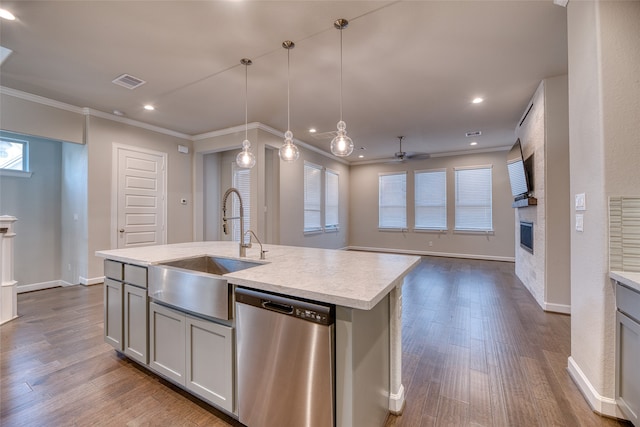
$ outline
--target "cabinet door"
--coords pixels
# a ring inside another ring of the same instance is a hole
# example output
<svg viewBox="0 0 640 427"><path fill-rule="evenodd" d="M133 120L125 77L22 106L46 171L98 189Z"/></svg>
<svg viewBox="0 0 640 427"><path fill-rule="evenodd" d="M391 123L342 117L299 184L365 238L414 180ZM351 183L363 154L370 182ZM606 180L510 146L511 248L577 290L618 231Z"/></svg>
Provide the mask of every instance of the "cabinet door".
<svg viewBox="0 0 640 427"><path fill-rule="evenodd" d="M153 302L149 304L149 367L158 373L172 380L181 385L185 385L185 315L179 312L157 304Z"/></svg>
<svg viewBox="0 0 640 427"><path fill-rule="evenodd" d="M640 425L640 365L638 362L640 359L640 324L619 311L616 314L617 326L616 400L618 404L630 421L636 425Z"/></svg>
<svg viewBox="0 0 640 427"><path fill-rule="evenodd" d="M187 368L186 387L195 394L233 414L234 408L233 378L234 374L233 341L233 329L226 326L192 317L186 316L187 349Z"/></svg>
<svg viewBox="0 0 640 427"><path fill-rule="evenodd" d="M119 351L123 351L123 284L117 281L105 278L104 285L104 341L112 346Z"/></svg>
<svg viewBox="0 0 640 427"><path fill-rule="evenodd" d="M148 319L147 290L126 284L124 288L124 353L131 358L141 363L148 364L147 325Z"/></svg>

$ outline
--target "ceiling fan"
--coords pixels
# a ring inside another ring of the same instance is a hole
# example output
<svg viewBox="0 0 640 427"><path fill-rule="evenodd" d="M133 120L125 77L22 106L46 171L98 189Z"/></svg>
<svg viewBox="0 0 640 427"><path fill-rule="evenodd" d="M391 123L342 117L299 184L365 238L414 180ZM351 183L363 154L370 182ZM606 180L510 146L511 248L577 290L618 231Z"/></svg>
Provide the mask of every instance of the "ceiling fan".
<svg viewBox="0 0 640 427"><path fill-rule="evenodd" d="M399 162L403 162L409 160L419 160L426 159L430 158L430 154L424 153L418 153L406 152L402 150L402 141L404 138L404 136L398 136L399 142L399 151L394 154L394 161Z"/></svg>

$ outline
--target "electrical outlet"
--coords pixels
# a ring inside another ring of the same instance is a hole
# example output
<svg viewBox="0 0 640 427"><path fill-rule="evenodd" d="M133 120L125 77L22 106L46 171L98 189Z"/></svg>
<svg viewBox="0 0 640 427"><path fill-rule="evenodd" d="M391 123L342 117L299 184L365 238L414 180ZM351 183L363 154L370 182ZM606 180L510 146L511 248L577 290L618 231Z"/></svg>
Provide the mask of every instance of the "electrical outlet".
<svg viewBox="0 0 640 427"><path fill-rule="evenodd" d="M432 247L433 246L433 242L431 241L429 241L428 244L429 247Z"/></svg>

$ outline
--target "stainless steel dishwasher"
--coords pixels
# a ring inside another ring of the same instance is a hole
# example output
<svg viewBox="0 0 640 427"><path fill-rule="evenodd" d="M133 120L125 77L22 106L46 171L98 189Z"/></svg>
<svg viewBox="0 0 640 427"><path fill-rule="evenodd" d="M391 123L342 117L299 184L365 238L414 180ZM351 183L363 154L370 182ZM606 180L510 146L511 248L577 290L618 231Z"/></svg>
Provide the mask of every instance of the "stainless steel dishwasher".
<svg viewBox="0 0 640 427"><path fill-rule="evenodd" d="M250 427L326 427L335 425L334 406L334 326L335 308L330 305L300 300L238 287L235 292L236 300L238 407L240 422Z"/></svg>

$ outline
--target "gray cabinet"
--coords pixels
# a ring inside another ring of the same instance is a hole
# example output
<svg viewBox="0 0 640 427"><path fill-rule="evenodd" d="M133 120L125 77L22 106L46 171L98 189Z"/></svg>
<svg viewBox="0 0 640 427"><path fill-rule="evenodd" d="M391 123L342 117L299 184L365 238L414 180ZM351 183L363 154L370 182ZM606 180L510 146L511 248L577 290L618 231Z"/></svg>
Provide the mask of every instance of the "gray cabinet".
<svg viewBox="0 0 640 427"><path fill-rule="evenodd" d="M186 319L184 313L176 311L152 302L149 306L149 367L158 373L172 380L181 385L185 385L185 340L186 336L185 323Z"/></svg>
<svg viewBox="0 0 640 427"><path fill-rule="evenodd" d="M148 318L147 289L147 268L105 259L104 264L105 279L104 284L104 340L118 351L123 352L133 359L144 364L148 364L147 325Z"/></svg>
<svg viewBox="0 0 640 427"><path fill-rule="evenodd" d="M233 373L234 360L233 353L233 328L186 315L186 322L187 337L186 342L186 354L187 366L186 387L195 394L230 412L234 412Z"/></svg>
<svg viewBox="0 0 640 427"><path fill-rule="evenodd" d="M123 283L109 278L105 278L104 285L104 341L109 344L119 351L123 351Z"/></svg>
<svg viewBox="0 0 640 427"><path fill-rule="evenodd" d="M147 323L148 319L147 304L147 290L127 284L125 284L123 293L124 309L124 334L123 338L124 344L124 353L131 358L141 363L148 364L147 335Z"/></svg>
<svg viewBox="0 0 640 427"><path fill-rule="evenodd" d="M616 314L617 331L616 336L616 400L618 405L631 422L640 426L640 363L637 363L640 359L640 292L618 283L616 287L616 298L618 310Z"/></svg>
<svg viewBox="0 0 640 427"><path fill-rule="evenodd" d="M234 376L233 331L231 327L194 317L153 302L149 306L149 352L150 360L149 365L154 371L184 387L199 397L231 413L234 412L234 393L233 380Z"/></svg>

